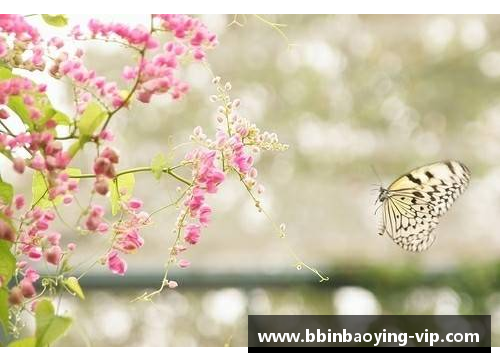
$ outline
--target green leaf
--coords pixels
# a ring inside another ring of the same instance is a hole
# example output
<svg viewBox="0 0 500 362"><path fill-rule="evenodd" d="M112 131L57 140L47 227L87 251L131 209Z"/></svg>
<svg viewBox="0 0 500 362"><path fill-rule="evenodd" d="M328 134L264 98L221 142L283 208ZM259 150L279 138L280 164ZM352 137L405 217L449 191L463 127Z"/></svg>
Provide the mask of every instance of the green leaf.
<svg viewBox="0 0 500 362"><path fill-rule="evenodd" d="M6 335L8 334L9 316L9 304L8 300L9 294L8 290L6 288L2 287L1 289L0 287L0 327L2 327L4 332L3 334ZM1 330L0 333L1 335Z"/></svg>
<svg viewBox="0 0 500 362"><path fill-rule="evenodd" d="M97 102L92 102L88 104L79 121L78 126L81 135L86 136L92 136L95 131L99 127L106 117L107 113Z"/></svg>
<svg viewBox="0 0 500 362"><path fill-rule="evenodd" d="M85 144L91 140L94 133L97 129L103 122L106 118L108 114L102 107L99 103L95 102L90 102L81 117L78 123L78 128L80 132L80 138L76 141L70 146L68 151L71 158L72 158L83 148Z"/></svg>
<svg viewBox="0 0 500 362"><path fill-rule="evenodd" d="M17 114L20 119L25 123L26 123L30 126L32 126L33 122L29 115L29 112L21 97L19 96L10 96L9 99L8 104L7 104L10 109Z"/></svg>
<svg viewBox="0 0 500 362"><path fill-rule="evenodd" d="M91 137L89 136L81 135L78 140L77 140L69 147L68 152L71 158L72 158L84 147L85 143L89 142L91 139Z"/></svg>
<svg viewBox="0 0 500 362"><path fill-rule="evenodd" d="M77 278L75 277L70 277L65 280L64 281L64 282L68 289L76 294L79 298L84 299L85 299L85 297L82 289Z"/></svg>
<svg viewBox="0 0 500 362"><path fill-rule="evenodd" d="M12 70L6 66L2 65L0 65L0 80L5 80L9 79L13 77L12 72Z"/></svg>
<svg viewBox="0 0 500 362"><path fill-rule="evenodd" d="M62 195L57 197L53 200L49 200L48 196L47 185L44 174L38 171L33 174L32 187L32 206L36 205L41 208L48 208L59 205L63 199ZM74 176L81 175L81 170L77 168L67 168L66 173L70 176Z"/></svg>
<svg viewBox="0 0 500 362"><path fill-rule="evenodd" d="M47 14L42 14L42 17L45 22L49 25L56 27L63 27L67 25L68 23L68 18L66 15L62 14L57 14L53 15Z"/></svg>
<svg viewBox="0 0 500 362"><path fill-rule="evenodd" d="M129 200L132 196L135 184L135 178L133 173L129 173L120 176L110 181L110 185L111 193L110 197L112 216L116 215L121 208L121 202L125 202Z"/></svg>
<svg viewBox="0 0 500 362"><path fill-rule="evenodd" d="M71 124L71 120L70 117L63 113L59 111L55 111L57 112L50 118L52 119L59 125L69 125Z"/></svg>
<svg viewBox="0 0 500 362"><path fill-rule="evenodd" d="M1 281L0 286L0 327L4 329L4 334L8 334L9 316L9 305L8 298L9 294L6 287L11 279L16 267L16 259L12 254L10 250L12 243L8 241L0 239L0 277Z"/></svg>
<svg viewBox="0 0 500 362"><path fill-rule="evenodd" d="M44 298L37 303L35 311L36 329L35 333L36 341L36 346L49 346L59 338L64 335L71 324L71 318L55 315L54 308L51 302Z"/></svg>
<svg viewBox="0 0 500 362"><path fill-rule="evenodd" d="M159 180L162 177L164 168L168 167L167 161L165 155L161 153L159 153L152 159L151 164L151 169L153 174L155 178Z"/></svg>
<svg viewBox="0 0 500 362"><path fill-rule="evenodd" d="M2 279L2 285L6 285L11 279L16 267L16 260L10 250L12 245L12 243L6 240L0 239L0 276Z"/></svg>
<svg viewBox="0 0 500 362"><path fill-rule="evenodd" d="M12 185L3 181L1 177L0 178L0 201L4 202L3 203L3 204L8 205L12 202L13 194L13 189Z"/></svg>
<svg viewBox="0 0 500 362"><path fill-rule="evenodd" d="M33 174L32 185L32 202L31 206L38 206L42 208L50 207L52 205L48 201L48 192L46 182L43 173L37 171Z"/></svg>
<svg viewBox="0 0 500 362"><path fill-rule="evenodd" d="M53 119L57 124L64 125L69 125L71 121L69 117L63 113L53 108L50 101L45 93L35 93L34 96L35 106L41 113L41 117L35 120L31 118L29 109L25 104L21 96L10 96L7 105L31 130L36 129L37 126L43 126L49 119Z"/></svg>
<svg viewBox="0 0 500 362"><path fill-rule="evenodd" d="M29 337L21 339L12 342L7 346L9 347L36 347L36 338L34 337Z"/></svg>
<svg viewBox="0 0 500 362"><path fill-rule="evenodd" d="M42 114L40 119L35 120L30 117L29 108L24 103L22 96L10 96L7 105L29 128L30 130L34 130L38 126L43 126L49 119L53 119L58 125L71 125L71 119L62 112L54 109L48 97L45 93L37 93L34 94L35 105L34 105ZM19 77L12 74L12 70L6 65L0 64L0 80L5 80Z"/></svg>

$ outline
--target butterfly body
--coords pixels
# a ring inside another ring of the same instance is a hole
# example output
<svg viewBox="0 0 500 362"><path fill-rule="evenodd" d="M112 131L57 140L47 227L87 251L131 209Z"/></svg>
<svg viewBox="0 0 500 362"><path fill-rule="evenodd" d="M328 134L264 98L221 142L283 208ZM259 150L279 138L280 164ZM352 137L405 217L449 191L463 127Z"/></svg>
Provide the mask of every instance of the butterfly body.
<svg viewBox="0 0 500 362"><path fill-rule="evenodd" d="M457 198L464 192L470 181L470 171L465 165L458 161L448 161L434 163L417 168L398 178L387 188L380 187L377 201L381 203L383 208L383 216L382 225L379 234L387 233L393 240L397 244L406 250L416 252L424 251L432 245L436 238L435 232L441 216L445 214Z"/></svg>

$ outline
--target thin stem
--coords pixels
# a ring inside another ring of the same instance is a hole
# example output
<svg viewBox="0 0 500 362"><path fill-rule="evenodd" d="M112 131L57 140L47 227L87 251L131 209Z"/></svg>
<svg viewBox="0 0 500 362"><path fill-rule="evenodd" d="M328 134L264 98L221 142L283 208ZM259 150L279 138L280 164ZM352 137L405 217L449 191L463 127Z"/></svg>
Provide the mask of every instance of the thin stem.
<svg viewBox="0 0 500 362"><path fill-rule="evenodd" d="M0 125L7 131L10 136L15 137L17 137L16 136L0 118ZM32 151L28 148L26 146L22 147L31 155L32 155Z"/></svg>
<svg viewBox="0 0 500 362"><path fill-rule="evenodd" d="M191 185L192 183L172 171L182 166L178 165L176 166L167 168L163 168L162 172L168 174L176 179L181 182L187 185ZM115 180L119 177L126 174L144 172L152 172L152 167L138 167L136 168L128 169L117 173L114 178ZM82 174L80 175L73 175L69 176L70 178L81 179L91 178L95 178L98 176L95 174Z"/></svg>

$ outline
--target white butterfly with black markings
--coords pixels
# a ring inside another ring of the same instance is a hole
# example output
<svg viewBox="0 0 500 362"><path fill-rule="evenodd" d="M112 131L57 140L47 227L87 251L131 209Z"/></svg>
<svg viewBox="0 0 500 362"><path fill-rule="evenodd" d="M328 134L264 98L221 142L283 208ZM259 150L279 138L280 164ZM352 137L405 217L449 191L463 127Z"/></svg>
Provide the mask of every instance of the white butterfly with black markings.
<svg viewBox="0 0 500 362"><path fill-rule="evenodd" d="M407 251L420 252L429 248L436 239L436 228L439 222L439 218L446 213L458 197L464 192L470 181L471 173L465 165L458 161L449 160L434 163L417 168L398 178L387 188L380 187L377 201L383 209L382 225L379 234L383 236L384 232L391 237L393 241Z"/></svg>

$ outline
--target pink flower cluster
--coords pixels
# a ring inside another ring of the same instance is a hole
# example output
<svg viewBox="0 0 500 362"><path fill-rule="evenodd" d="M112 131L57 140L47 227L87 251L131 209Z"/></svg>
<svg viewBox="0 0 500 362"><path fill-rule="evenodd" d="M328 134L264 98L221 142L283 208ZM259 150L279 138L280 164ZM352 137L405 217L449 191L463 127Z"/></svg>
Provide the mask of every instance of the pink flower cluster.
<svg viewBox="0 0 500 362"><path fill-rule="evenodd" d="M36 294L36 290L34 284L40 277L37 271L31 267L29 267L27 261L21 261L17 263L17 267L21 272L23 278L17 286L12 288L9 297L9 303L16 305L21 304L25 298L33 298Z"/></svg>
<svg viewBox="0 0 500 362"><path fill-rule="evenodd" d="M60 245L61 235L60 233L48 230L55 219L54 212L36 207L21 215L22 225L16 240L19 244L19 250L30 260L35 262L44 259L47 263L58 266L63 258L64 252ZM19 285L23 296L29 298L35 295L35 290L33 283L40 277L33 267L26 268L28 262L22 261L18 263L18 268L23 270L24 278ZM19 210L23 208L25 204L24 197L20 195L14 198L13 205L9 205L9 209L5 208L1 211L6 215L12 215L14 209ZM72 243L67 244L67 252L73 251L76 246Z"/></svg>
<svg viewBox="0 0 500 362"><path fill-rule="evenodd" d="M43 54L43 50L39 45L41 39L38 30L25 21L24 16L13 14L0 14L0 59L6 60L9 63L14 63L15 65L30 69L43 69L44 65ZM29 51L30 52L28 56L23 61L23 55ZM9 45L9 38L12 38L13 47Z"/></svg>
<svg viewBox="0 0 500 362"><path fill-rule="evenodd" d="M100 100L110 107L114 109L121 107L124 101L116 82L108 81L105 77L97 75L96 71L88 69L83 62L84 53L82 49L78 49L72 56L67 51L62 51L58 54L50 68L49 71L52 76L58 79L62 77L67 77L78 87L78 100L77 109L79 113L83 112L88 104L91 100L93 95L99 96Z"/></svg>
<svg viewBox="0 0 500 362"><path fill-rule="evenodd" d="M29 92L33 91L34 87L33 83L29 79L22 77L17 77L9 79L0 81L0 104L3 105L7 104L10 96L17 96ZM25 104L29 106L33 106L34 102L33 97L27 94L23 99ZM39 93L45 90L45 85L38 88ZM34 109L31 113L35 113Z"/></svg>
<svg viewBox="0 0 500 362"><path fill-rule="evenodd" d="M159 46L159 42L153 37L148 29L141 25L134 27L121 23L104 23L96 19L91 19L88 23L88 30L89 28L91 38L100 37L110 40L108 39L118 38L126 42L131 45L146 49L155 49ZM77 39L84 39L85 36L80 27L76 26L71 33Z"/></svg>
<svg viewBox="0 0 500 362"><path fill-rule="evenodd" d="M101 205L93 204L89 208L88 216L85 221L85 225L88 230L94 232L98 232L102 234L106 233L109 229L109 225L105 221L103 218L105 211Z"/></svg>
<svg viewBox="0 0 500 362"><path fill-rule="evenodd" d="M62 171L66 169L71 160L69 154L64 150L61 141L55 140L53 134L46 132L42 133L33 133L30 138L29 142L25 142L29 145L29 149L35 153L30 163L30 167L39 171L47 171L52 174L56 171Z"/></svg>
<svg viewBox="0 0 500 362"><path fill-rule="evenodd" d="M188 84L176 78L175 73L179 63L178 58L184 54L186 49L183 45L170 42L163 47L163 52L155 55L151 60L144 58L138 67L128 67L124 68L123 77L128 81L133 81L139 77L137 88L137 99L144 103L148 103L154 94L161 94L170 93L173 99L177 99L188 92L189 88Z"/></svg>
<svg viewBox="0 0 500 362"><path fill-rule="evenodd" d="M48 132L42 132L38 133L21 133L15 136L11 136L0 132L0 149L5 149L12 152L18 148L26 148L33 156L27 161L21 157L14 157L12 161L14 170L20 174L24 173L26 165L34 170L42 172L47 179L48 187L48 199L52 200L61 195L65 204L71 203L73 199L72 193L77 192L78 186L76 180L71 180L65 171L70 161L68 153L63 150L62 143L54 139L53 133Z"/></svg>
<svg viewBox="0 0 500 362"><path fill-rule="evenodd" d="M74 243L68 243L66 252L64 252L60 245L61 234L57 232L52 232L48 230L50 225L55 219L55 214L51 211L43 210L39 208L35 208L21 216L22 224L17 240L20 245L20 251L30 260L35 262L44 259L47 263L57 266L60 264L64 254L75 250L76 246ZM34 283L41 277L34 267L30 266L26 260L17 262L17 267L20 271L23 277L19 284L11 289L9 297L9 302L14 305L22 304L24 298L33 298L36 294ZM22 209L25 203L23 195L19 195L14 198L13 205L5 206L1 206L0 208L3 213L11 217L13 213L13 207L18 210Z"/></svg>
<svg viewBox="0 0 500 362"><path fill-rule="evenodd" d="M199 148L190 152L185 158L186 161L192 164L193 170L193 176L195 184L190 195L185 201L185 205L189 211L189 215L192 221L184 228L184 240L189 244L194 245L198 243L201 235L201 226L207 226L209 222L212 211L211 207L205 203L205 195L208 193L216 193L218 190L218 185L224 181L225 177L224 173L218 169L215 163L216 152Z"/></svg>
<svg viewBox="0 0 500 362"><path fill-rule="evenodd" d="M2 32L9 34L13 34L17 40L22 41L30 41L35 43L39 41L40 37L38 30L25 21L25 17L21 15L11 14L0 14L0 28Z"/></svg>
<svg viewBox="0 0 500 362"><path fill-rule="evenodd" d="M91 19L87 25L88 31L84 31L78 26L71 31L71 36L76 39L81 40L97 38L109 41L117 41L134 47L143 53L141 60L136 66L126 66L122 71L123 78L127 81L136 83L137 100L148 103L153 95L169 94L175 99L179 98L189 90L189 85L176 77L175 72L178 68L180 58L189 55L196 60L201 60L205 58L205 49L214 47L217 43L216 35L211 33L201 21L186 15L175 15L163 14L154 16L160 23L158 28L147 29L142 26L133 27L120 23L105 23L96 19ZM103 86L99 89L100 95L106 95L114 108L120 107L124 102L116 91L114 83L103 82ZM159 30L171 32L176 40L168 42L162 47L160 52L149 58L145 55L146 50L159 50L161 43L152 35ZM87 78L92 79L78 66L75 72L76 76L66 70L71 79L80 83ZM61 73L60 67L57 63L50 72L57 76ZM86 93L85 98L91 98ZM73 64L68 68L74 68Z"/></svg>
<svg viewBox="0 0 500 362"><path fill-rule="evenodd" d="M94 189L98 194L102 195L106 195L109 190L109 180L115 177L116 173L114 165L119 162L119 156L117 152L113 149L107 146L94 161L93 169L96 176L96 180L94 184Z"/></svg>
<svg viewBox="0 0 500 362"><path fill-rule="evenodd" d="M244 145L242 139L245 135L238 133L229 138L228 143L227 143L230 148L232 152L232 156L231 161L235 168L242 174L247 175L251 169L254 161L253 156L245 154Z"/></svg>
<svg viewBox="0 0 500 362"><path fill-rule="evenodd" d="M141 210L143 203L137 199L132 199L127 203L123 203L122 208L125 212L125 217L120 221L113 225L113 229L115 236L111 251L107 255L106 260L108 268L115 274L124 275L127 268L126 262L120 257L119 252L127 254L135 252L144 245L144 241L139 233L140 229L150 223L150 218L149 214Z"/></svg>
<svg viewBox="0 0 500 362"><path fill-rule="evenodd" d="M177 39L182 40L190 49L194 59L201 60L205 58L205 53L204 48L213 48L218 44L216 35L210 32L204 23L187 15L179 14L159 14L154 16L160 20L161 26L164 30L170 31Z"/></svg>

